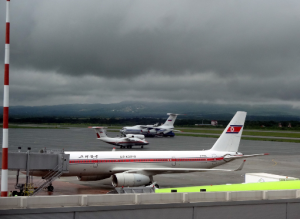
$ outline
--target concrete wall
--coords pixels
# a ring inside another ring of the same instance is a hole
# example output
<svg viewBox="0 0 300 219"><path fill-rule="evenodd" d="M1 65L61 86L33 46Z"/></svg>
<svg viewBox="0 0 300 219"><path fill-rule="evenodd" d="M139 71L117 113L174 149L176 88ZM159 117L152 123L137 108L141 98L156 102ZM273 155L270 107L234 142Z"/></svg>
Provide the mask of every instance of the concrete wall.
<svg viewBox="0 0 300 219"><path fill-rule="evenodd" d="M244 201L267 200L290 199L295 199L300 198L300 190L278 190L274 191L254 191L232 192L208 192L186 193L165 193L133 194L118 194L96 195L74 195L52 196L16 197L7 197L9 198L0 197L0 209L41 208L53 208L79 206L101 206L124 205L156 204L181 203L215 202Z"/></svg>
<svg viewBox="0 0 300 219"><path fill-rule="evenodd" d="M93 206L71 207L47 208L32 208L20 209L0 210L0 219L21 219L42 218L46 219L50 218L61 219L88 219L111 218L124 218L161 219L203 219L201 218L210 219L252 219L256 218L271 219L298 219L300 214L300 199L281 199L279 200L240 201L209 202L187 203L159 204L135 204L127 205L105 206ZM97 196L92 197L97 199ZM175 199L178 198L176 194Z"/></svg>

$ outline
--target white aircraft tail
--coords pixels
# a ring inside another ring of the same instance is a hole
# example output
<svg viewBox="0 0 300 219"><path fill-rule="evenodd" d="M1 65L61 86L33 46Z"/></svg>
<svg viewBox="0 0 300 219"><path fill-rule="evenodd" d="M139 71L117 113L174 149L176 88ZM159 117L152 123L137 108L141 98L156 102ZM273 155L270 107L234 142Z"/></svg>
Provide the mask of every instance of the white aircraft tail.
<svg viewBox="0 0 300 219"><path fill-rule="evenodd" d="M103 138L107 137L105 130L107 127L90 127L88 128L93 128L95 130L97 137L98 138Z"/></svg>
<svg viewBox="0 0 300 219"><path fill-rule="evenodd" d="M239 147L241 137L245 121L246 115L247 113L242 111L238 111L232 119L221 135L215 143L211 149L212 150L216 151L220 151L237 152Z"/></svg>
<svg viewBox="0 0 300 219"><path fill-rule="evenodd" d="M166 121L162 126L166 126L173 127L175 121L178 115L181 115L179 114L168 113L166 114L169 115L168 119Z"/></svg>

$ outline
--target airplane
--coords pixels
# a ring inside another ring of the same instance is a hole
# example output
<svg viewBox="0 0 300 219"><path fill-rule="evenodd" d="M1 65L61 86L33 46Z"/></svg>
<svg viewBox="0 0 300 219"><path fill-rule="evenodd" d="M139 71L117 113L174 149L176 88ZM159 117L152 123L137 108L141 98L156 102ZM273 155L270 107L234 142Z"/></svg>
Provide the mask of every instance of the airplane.
<svg viewBox="0 0 300 219"><path fill-rule="evenodd" d="M138 125L130 127L123 127L120 131L123 135L130 134L142 134L146 136L147 137L156 137L154 136L163 137L173 137L175 136L174 132L181 132L178 130L174 130L174 123L176 119L179 114L167 113L169 116L165 123L160 126L158 126L158 123L157 123L153 125Z"/></svg>
<svg viewBox="0 0 300 219"><path fill-rule="evenodd" d="M129 186L143 186L153 184L153 176L160 174L196 172L214 172L221 171L225 172L234 171L238 171L242 169L245 161L236 169L211 169L237 159L259 156L267 155L269 154L260 154L244 155L238 151L239 146L245 120L246 112L238 111L210 150L178 151L111 151L107 152L91 151L70 151L65 153L70 155L69 162L69 172L60 176L77 176L79 181L96 181L111 177L112 185L116 187ZM48 171L31 171L30 174L36 176L44 176ZM152 186L159 187L157 183Z"/></svg>
<svg viewBox="0 0 300 219"><path fill-rule="evenodd" d="M108 127L90 127L88 128L93 128L95 131L98 139L109 144L120 146L121 149L126 148L132 148L132 146L141 146L142 149L144 145L148 145L150 143L145 140L145 136L143 135L138 135L128 134L124 137L116 137L112 138L107 136L105 130Z"/></svg>

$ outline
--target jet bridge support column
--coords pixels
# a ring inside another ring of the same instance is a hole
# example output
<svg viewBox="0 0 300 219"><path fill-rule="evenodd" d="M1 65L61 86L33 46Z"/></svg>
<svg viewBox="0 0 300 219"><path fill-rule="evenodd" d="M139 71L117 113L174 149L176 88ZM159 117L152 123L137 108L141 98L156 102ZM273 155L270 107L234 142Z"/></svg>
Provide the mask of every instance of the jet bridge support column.
<svg viewBox="0 0 300 219"><path fill-rule="evenodd" d="M18 169L17 172L16 179L16 183L15 188L19 187L18 186L19 181L19 177L20 169ZM18 152L21 152L21 147L18 147Z"/></svg>
<svg viewBox="0 0 300 219"><path fill-rule="evenodd" d="M26 170L26 185L28 185L29 181L29 165L30 153L31 147L28 147L27 155Z"/></svg>

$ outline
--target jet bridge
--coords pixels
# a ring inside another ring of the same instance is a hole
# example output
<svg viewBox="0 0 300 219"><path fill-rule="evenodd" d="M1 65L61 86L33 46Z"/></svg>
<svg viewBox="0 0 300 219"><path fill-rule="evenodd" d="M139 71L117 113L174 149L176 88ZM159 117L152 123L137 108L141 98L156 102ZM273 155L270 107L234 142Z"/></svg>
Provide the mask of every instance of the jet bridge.
<svg viewBox="0 0 300 219"><path fill-rule="evenodd" d="M21 152L21 147L19 147L19 152L8 152L8 170L16 170L17 172L15 189L20 189L19 195L33 195L40 191L43 188L48 187L48 190L53 190L52 182L64 173L69 173L69 154L65 154L64 150L50 149L45 148L40 150L39 152L31 152L31 148L28 148L27 152ZM45 174L40 181L34 184L32 179L30 180L30 171L45 171ZM26 184L19 184L19 171L26 172ZM0 152L0 166L2 169L2 152ZM15 195L18 191L14 191Z"/></svg>

